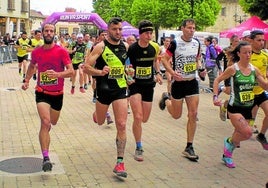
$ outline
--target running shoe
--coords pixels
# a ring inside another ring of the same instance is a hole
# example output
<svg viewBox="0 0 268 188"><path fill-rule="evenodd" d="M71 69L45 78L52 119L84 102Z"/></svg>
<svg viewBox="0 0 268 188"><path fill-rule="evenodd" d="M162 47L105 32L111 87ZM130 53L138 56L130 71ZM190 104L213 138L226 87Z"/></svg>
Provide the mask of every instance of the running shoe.
<svg viewBox="0 0 268 188"><path fill-rule="evenodd" d="M44 157L42 167L42 169L45 173L47 171L51 171L52 169L52 163L50 161L49 157Z"/></svg>
<svg viewBox="0 0 268 188"><path fill-rule="evenodd" d="M71 94L74 94L75 90L75 87L73 85L71 89Z"/></svg>
<svg viewBox="0 0 268 188"><path fill-rule="evenodd" d="M233 163L233 159L229 157L227 157L224 155L223 154L222 160L228 168L235 168L235 164Z"/></svg>
<svg viewBox="0 0 268 188"><path fill-rule="evenodd" d="M220 111L219 114L220 118L222 121L226 121L227 117L226 119L226 114L227 110L224 106L224 105L223 103L220 107Z"/></svg>
<svg viewBox="0 0 268 188"><path fill-rule="evenodd" d="M80 87L80 91L81 93L85 93L85 89L82 87Z"/></svg>
<svg viewBox="0 0 268 188"><path fill-rule="evenodd" d="M261 144L264 150L268 150L268 143L265 137L266 136L260 136L260 135L259 133L256 137L257 141L259 141Z"/></svg>
<svg viewBox="0 0 268 188"><path fill-rule="evenodd" d="M143 152L144 152L142 148L137 148L135 151L134 160L135 158L135 160L140 162L144 160L143 157Z"/></svg>
<svg viewBox="0 0 268 188"><path fill-rule="evenodd" d="M168 98L169 100L169 96L167 92L163 92L162 95L161 100L159 102L159 108L162 110L164 110L166 106L165 102Z"/></svg>
<svg viewBox="0 0 268 188"><path fill-rule="evenodd" d="M191 160L198 160L199 158L199 156L195 154L193 147L194 146L188 146L190 147L186 147L185 149L182 153L185 157Z"/></svg>
<svg viewBox="0 0 268 188"><path fill-rule="evenodd" d="M224 153L222 159L227 167L231 168L235 168L235 164L233 163L232 156L233 151L235 148L235 146L231 143L228 142L228 138L225 138L224 141Z"/></svg>
<svg viewBox="0 0 268 188"><path fill-rule="evenodd" d="M113 121L109 112L107 112L106 117L107 125L111 124L112 122L113 124Z"/></svg>
<svg viewBox="0 0 268 188"><path fill-rule="evenodd" d="M121 163L117 163L114 168L113 171L117 176L124 177L126 178L127 176L127 172L125 170L124 164L122 161Z"/></svg>

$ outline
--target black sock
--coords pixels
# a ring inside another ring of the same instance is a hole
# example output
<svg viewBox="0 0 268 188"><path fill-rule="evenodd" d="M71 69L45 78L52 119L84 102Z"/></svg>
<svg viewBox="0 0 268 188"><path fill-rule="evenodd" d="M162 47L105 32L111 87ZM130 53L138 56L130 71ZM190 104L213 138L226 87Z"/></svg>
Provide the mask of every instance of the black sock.
<svg viewBox="0 0 268 188"><path fill-rule="evenodd" d="M259 133L258 136L262 138L264 138L265 137L263 133Z"/></svg>
<svg viewBox="0 0 268 188"><path fill-rule="evenodd" d="M192 147L192 143L188 142L187 141L187 145L186 148L190 147L191 145Z"/></svg>

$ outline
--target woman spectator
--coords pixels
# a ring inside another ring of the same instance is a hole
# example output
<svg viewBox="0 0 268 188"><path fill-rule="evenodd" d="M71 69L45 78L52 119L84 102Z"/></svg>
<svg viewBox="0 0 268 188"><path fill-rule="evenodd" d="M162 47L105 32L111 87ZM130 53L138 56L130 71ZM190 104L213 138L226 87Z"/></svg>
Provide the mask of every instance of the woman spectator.
<svg viewBox="0 0 268 188"><path fill-rule="evenodd" d="M217 53L215 48L212 42L213 37L211 36L208 37L204 39L206 40L204 42L206 46L205 61L205 65L206 69L209 79L209 86L212 92L212 90L214 81L217 76L218 72L218 67L216 63Z"/></svg>

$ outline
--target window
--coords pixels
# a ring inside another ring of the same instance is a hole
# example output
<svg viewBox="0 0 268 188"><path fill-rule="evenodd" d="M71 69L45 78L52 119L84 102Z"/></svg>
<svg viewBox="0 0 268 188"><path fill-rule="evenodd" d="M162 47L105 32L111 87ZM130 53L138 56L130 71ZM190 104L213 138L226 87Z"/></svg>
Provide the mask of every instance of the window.
<svg viewBox="0 0 268 188"><path fill-rule="evenodd" d="M62 27L59 28L59 33L62 34L68 33L68 28Z"/></svg>
<svg viewBox="0 0 268 188"><path fill-rule="evenodd" d="M8 8L6 9L11 10L15 10L15 0L8 0Z"/></svg>
<svg viewBox="0 0 268 188"><path fill-rule="evenodd" d="M21 12L28 12L29 11L28 8L28 1L26 0L22 0L21 8Z"/></svg>
<svg viewBox="0 0 268 188"><path fill-rule="evenodd" d="M77 33L75 34L79 33L79 28L73 28L73 33Z"/></svg>
<svg viewBox="0 0 268 188"><path fill-rule="evenodd" d="M221 10L221 16L226 16L226 7L223 7Z"/></svg>

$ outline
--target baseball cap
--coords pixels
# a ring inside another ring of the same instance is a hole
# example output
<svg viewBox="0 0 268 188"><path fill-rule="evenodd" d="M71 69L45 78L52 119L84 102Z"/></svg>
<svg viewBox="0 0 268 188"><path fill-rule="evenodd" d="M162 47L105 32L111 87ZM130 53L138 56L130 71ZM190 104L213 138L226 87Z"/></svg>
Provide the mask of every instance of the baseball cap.
<svg viewBox="0 0 268 188"><path fill-rule="evenodd" d="M244 32L243 30L242 37L242 38L245 37L249 37L251 33L251 31L249 30L245 30Z"/></svg>

